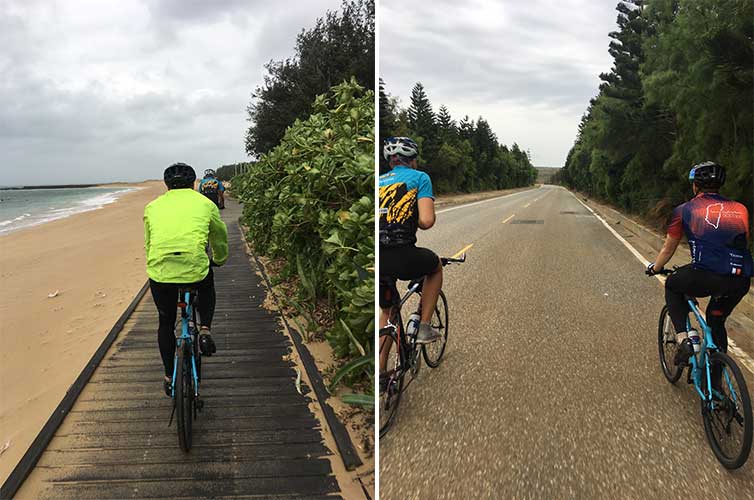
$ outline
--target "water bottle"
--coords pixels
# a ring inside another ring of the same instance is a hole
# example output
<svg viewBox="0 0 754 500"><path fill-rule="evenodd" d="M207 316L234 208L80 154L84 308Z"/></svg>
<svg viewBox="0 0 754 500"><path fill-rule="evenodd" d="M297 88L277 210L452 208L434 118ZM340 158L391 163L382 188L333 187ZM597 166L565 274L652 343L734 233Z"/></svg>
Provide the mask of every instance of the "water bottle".
<svg viewBox="0 0 754 500"><path fill-rule="evenodd" d="M688 330L688 337L693 347L695 353L699 353L701 349L700 339L699 332L693 329Z"/></svg>
<svg viewBox="0 0 754 500"><path fill-rule="evenodd" d="M406 333L409 338L416 336L420 323L420 316L418 312L414 312L414 313L410 315L406 326Z"/></svg>

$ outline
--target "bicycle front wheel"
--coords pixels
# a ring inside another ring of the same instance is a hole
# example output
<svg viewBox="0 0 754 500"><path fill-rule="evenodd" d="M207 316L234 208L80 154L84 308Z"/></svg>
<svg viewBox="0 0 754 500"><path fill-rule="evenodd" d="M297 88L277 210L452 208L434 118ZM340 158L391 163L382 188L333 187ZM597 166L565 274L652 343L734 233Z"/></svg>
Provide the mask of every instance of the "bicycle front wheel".
<svg viewBox="0 0 754 500"><path fill-rule="evenodd" d="M400 354L400 346L394 328L385 328L380 331L379 339L380 359L386 359L385 370L380 369L379 382L379 402L380 438L385 434L394 421L402 397L404 378L403 365Z"/></svg>
<svg viewBox="0 0 754 500"><path fill-rule="evenodd" d="M447 300L443 292L440 291L438 299L431 321L431 326L439 331L441 339L432 343L422 345L422 352L426 364L432 368L438 367L442 359L447 344L448 336L448 307Z"/></svg>
<svg viewBox="0 0 754 500"><path fill-rule="evenodd" d="M667 306L663 306L659 319L658 330L658 343L660 364L664 375L671 384L675 384L681 376L683 368L674 364L674 359L677 349L677 343L674 328L668 312Z"/></svg>
<svg viewBox="0 0 754 500"><path fill-rule="evenodd" d="M747 461L752 445L752 412L751 401L744 377L736 364L727 354L720 352L712 352L709 358L710 373L713 374L713 396L710 402L702 400L702 410L705 432L714 453L723 466L729 469L736 469L740 467ZM718 383L714 379L715 372L721 374ZM705 389L705 395L709 389Z"/></svg>
<svg viewBox="0 0 754 500"><path fill-rule="evenodd" d="M176 406L176 414L179 444L183 451L189 451L192 445L192 430L193 408L194 395L193 390L193 381L190 352L188 343L184 340L178 350L175 389L175 396L174 403Z"/></svg>

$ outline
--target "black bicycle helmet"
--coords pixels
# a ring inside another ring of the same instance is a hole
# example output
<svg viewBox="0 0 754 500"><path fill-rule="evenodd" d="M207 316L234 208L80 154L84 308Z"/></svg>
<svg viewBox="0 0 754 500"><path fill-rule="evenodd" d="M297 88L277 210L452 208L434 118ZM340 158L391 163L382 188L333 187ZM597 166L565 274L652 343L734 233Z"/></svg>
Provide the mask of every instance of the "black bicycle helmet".
<svg viewBox="0 0 754 500"><path fill-rule="evenodd" d="M707 161L693 166L689 173L689 181L702 188L710 188L714 189L722 186L726 177L724 167L712 161Z"/></svg>
<svg viewBox="0 0 754 500"><path fill-rule="evenodd" d="M204 177L216 177L216 173L214 169L206 169L204 172Z"/></svg>
<svg viewBox="0 0 754 500"><path fill-rule="evenodd" d="M176 163L168 167L164 172L164 181L168 188L168 189L193 188L194 181L196 180L196 174L194 170L190 165L183 163Z"/></svg>

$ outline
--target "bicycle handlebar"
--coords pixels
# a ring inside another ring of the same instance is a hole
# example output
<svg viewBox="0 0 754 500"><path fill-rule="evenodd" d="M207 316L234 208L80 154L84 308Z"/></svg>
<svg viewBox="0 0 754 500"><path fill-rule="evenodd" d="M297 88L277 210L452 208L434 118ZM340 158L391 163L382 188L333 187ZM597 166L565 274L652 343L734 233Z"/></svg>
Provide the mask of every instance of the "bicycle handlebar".
<svg viewBox="0 0 754 500"><path fill-rule="evenodd" d="M674 266L673 269L666 269L664 268L660 271L658 271L651 273L647 270L645 270L645 274L649 276L658 275L665 275L665 276L673 274L677 269L677 266Z"/></svg>
<svg viewBox="0 0 754 500"><path fill-rule="evenodd" d="M462 263L466 261L466 255L465 253L459 258L445 257L441 257L440 259L443 266L443 267L449 264L454 263Z"/></svg>

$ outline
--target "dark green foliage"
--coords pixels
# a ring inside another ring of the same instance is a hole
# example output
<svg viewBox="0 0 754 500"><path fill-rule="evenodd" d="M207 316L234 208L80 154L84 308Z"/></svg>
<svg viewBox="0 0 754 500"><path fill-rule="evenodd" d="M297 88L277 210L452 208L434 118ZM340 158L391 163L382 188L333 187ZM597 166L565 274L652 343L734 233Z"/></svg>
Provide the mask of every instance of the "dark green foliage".
<svg viewBox="0 0 754 500"><path fill-rule="evenodd" d="M633 0L618 2L618 31L611 34L610 53L615 58L612 72L599 76L604 81L581 121L577 138L559 178L566 184L635 212L654 215L661 220L672 207L690 198L692 193L687 177L691 165L713 159L726 167L729 177L721 193L742 202L753 212L754 110L754 17L751 0Z"/></svg>
<svg viewBox="0 0 754 500"><path fill-rule="evenodd" d="M395 110L396 106L394 101L390 99L388 95L384 91L384 82L380 77L379 82L379 139L378 144L381 144L396 128L398 119L395 114Z"/></svg>
<svg viewBox="0 0 754 500"><path fill-rule="evenodd" d="M233 164L224 165L216 169L216 174L218 179L222 181L229 181L236 175L243 172L253 164L253 162L241 162Z"/></svg>
<svg viewBox="0 0 754 500"><path fill-rule="evenodd" d="M370 354L373 341L374 321L374 93L365 89L353 79L332 88L330 92L314 99L313 114L303 121L297 119L287 131L280 144L249 167L248 172L233 178L231 190L244 205L244 221L249 229L248 238L259 253L274 258L282 258L287 263L282 275L298 275L300 282L299 296L291 301L310 325L316 327L311 314L317 301L326 300L335 311L335 324L326 335L337 356L348 359ZM364 364L357 364L347 380L364 380Z"/></svg>
<svg viewBox="0 0 754 500"><path fill-rule="evenodd" d="M501 144L487 122L481 116L475 123L465 116L457 125L444 105L436 115L422 83L417 83L412 90L410 107L404 110L398 109L395 103L385 91L382 82L380 102L389 103L390 120L381 131L381 137L398 136L410 136L420 145L419 168L430 175L436 193L461 192L502 189L534 184L537 174L531 163L529 155L514 144L511 149ZM385 171L385 165L381 162L381 171Z"/></svg>
<svg viewBox="0 0 754 500"><path fill-rule="evenodd" d="M279 143L287 128L298 118L306 118L311 112L311 104L317 96L326 92L333 86L354 77L363 86L374 91L374 0L344 0L340 12L328 12L324 18L320 18L314 27L298 34L294 57L283 61L272 61L265 66L269 74L265 76L264 84L257 88L247 109L251 125L246 133L245 143L247 153L255 156L268 152Z"/></svg>

